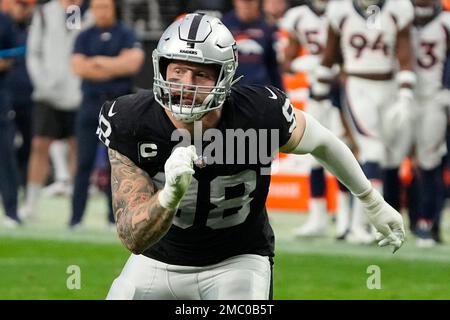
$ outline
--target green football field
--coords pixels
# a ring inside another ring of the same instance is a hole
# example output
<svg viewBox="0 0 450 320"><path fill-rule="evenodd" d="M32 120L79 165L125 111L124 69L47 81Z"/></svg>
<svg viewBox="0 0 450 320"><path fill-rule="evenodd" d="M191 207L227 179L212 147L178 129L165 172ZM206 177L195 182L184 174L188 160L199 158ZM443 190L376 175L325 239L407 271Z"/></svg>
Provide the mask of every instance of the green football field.
<svg viewBox="0 0 450 320"><path fill-rule="evenodd" d="M330 226L330 237L321 239L305 240L294 239L291 229L304 221L305 215L277 212L271 212L270 218L277 237L274 273L274 299L450 299L450 245L446 244L429 249L419 249L415 246L414 239L411 235L402 249L393 255L389 249L335 242L332 237L333 226ZM73 232L66 231L66 223L69 213L69 201L65 198L43 198L39 219L17 230L6 230L0 222L0 299L104 299L113 280L120 272L129 254L121 245L114 231L106 227L106 202L101 196L96 196L89 202L84 228ZM447 209L444 219L444 235L446 243L450 243L450 213ZM73 288L74 270L79 271L79 288Z"/></svg>

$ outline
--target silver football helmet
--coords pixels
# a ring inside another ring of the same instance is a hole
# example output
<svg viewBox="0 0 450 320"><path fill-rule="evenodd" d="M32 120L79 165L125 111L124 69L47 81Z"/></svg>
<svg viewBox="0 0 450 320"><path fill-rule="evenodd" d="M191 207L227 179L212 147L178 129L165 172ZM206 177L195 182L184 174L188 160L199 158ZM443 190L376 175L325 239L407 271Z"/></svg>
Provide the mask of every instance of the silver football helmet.
<svg viewBox="0 0 450 320"><path fill-rule="evenodd" d="M154 79L153 90L156 101L164 108L170 111L176 119L188 123L199 119L207 112L221 107L230 91L233 82L233 78L238 64L237 58L236 43L231 33L218 18L198 13L187 15L171 24L162 35L156 48L153 52ZM184 85L179 83L167 81L166 76L166 69L171 60L178 60L217 66L218 76L216 84L212 86ZM194 97L191 104L181 104L186 93ZM196 103L197 94L208 94L202 103Z"/></svg>

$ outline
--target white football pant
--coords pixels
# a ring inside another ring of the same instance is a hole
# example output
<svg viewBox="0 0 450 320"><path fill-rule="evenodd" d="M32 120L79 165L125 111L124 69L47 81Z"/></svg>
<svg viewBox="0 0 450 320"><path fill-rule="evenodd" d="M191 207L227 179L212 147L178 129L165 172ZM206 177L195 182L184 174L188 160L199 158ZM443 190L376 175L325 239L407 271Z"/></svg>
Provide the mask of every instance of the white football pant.
<svg viewBox="0 0 450 320"><path fill-rule="evenodd" d="M107 296L107 300L129 300L133 299L172 300L180 299L193 300L242 300L269 300L271 276L271 268L269 258L257 255L247 254L235 256L216 264L202 267L171 265L149 258L143 255L136 255L132 254L128 260L119 277L115 279Z"/></svg>
<svg viewBox="0 0 450 320"><path fill-rule="evenodd" d="M395 80L377 81L351 76L347 78L345 90L347 111L352 119L352 125L356 142L359 150L359 161L363 164L367 162L376 162L387 168L392 168L399 167L401 163L409 151L411 143L411 125L407 123L403 129L394 128L400 133L393 135L389 134L386 130L393 130L383 126L383 118L388 108L393 105L397 96L398 89ZM389 141L385 138L392 135L395 138ZM415 109L411 106L411 113Z"/></svg>

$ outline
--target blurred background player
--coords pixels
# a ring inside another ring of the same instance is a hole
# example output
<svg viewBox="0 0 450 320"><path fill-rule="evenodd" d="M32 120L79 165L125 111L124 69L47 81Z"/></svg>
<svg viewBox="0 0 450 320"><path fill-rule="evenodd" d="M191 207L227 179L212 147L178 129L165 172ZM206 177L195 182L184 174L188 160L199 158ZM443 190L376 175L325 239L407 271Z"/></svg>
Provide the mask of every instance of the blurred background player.
<svg viewBox="0 0 450 320"><path fill-rule="evenodd" d="M285 49L284 68L285 72L305 72L310 82L314 81L314 73L320 62L326 42L328 27L327 19L324 15L328 0L307 0L306 4L290 9L282 20L281 27L289 33L288 47ZM297 236L322 236L326 235L328 223L326 191L326 179L324 169L317 161L313 160L310 178L310 189L311 195L309 215L306 223L294 231ZM311 114L323 125L339 136L344 135L338 109L333 107L333 105L340 107L340 90L336 77L332 92L332 102L328 96L316 97L320 102L314 99L308 99L306 108L307 112ZM336 233L338 238L344 237L349 227L349 211L350 195L342 185L342 190L339 194L338 202L337 227ZM307 54L298 55L304 49Z"/></svg>
<svg viewBox="0 0 450 320"><path fill-rule="evenodd" d="M19 177L19 187L25 189L27 182L27 171L31 145L33 102L31 97L33 88L26 66L25 55L25 48L32 15L35 8L36 0L11 0L8 12L14 23L14 30L17 46L23 48L23 53L15 58L12 66L8 74L7 87L10 93L11 101L15 114L15 134L20 137L20 141L17 147L17 161Z"/></svg>
<svg viewBox="0 0 450 320"><path fill-rule="evenodd" d="M330 91L329 81L334 75L331 68L341 54L345 76L346 109L350 116L363 170L372 183L381 191L384 182L384 190L386 199L394 208L399 209L400 180L398 174L398 168L408 151L409 143L402 139L410 139L406 131L411 129L409 116L412 112L413 92L416 77L412 69L410 31L413 18L413 6L409 0L344 0L330 2L326 11L329 22L328 40L321 66L316 71L317 79L312 86L313 96L320 96ZM361 243L371 243L374 238L358 201L353 206L351 230L348 236L349 241Z"/></svg>
<svg viewBox="0 0 450 320"><path fill-rule="evenodd" d="M413 29L413 42L416 55L414 68L417 74L417 85L415 90L416 104L413 137L416 164L418 168L418 175L419 191L417 195L419 199L418 216L411 219L417 238L417 245L421 247L432 246L440 240L439 229L440 216L443 208L444 194L444 189L442 169L442 159L446 152L446 133L448 118L446 109L450 104L450 96L447 90L443 89L444 68L450 46L450 13L442 11L440 0L413 0L415 15ZM433 237L431 231L434 226L435 236Z"/></svg>
<svg viewBox="0 0 450 320"><path fill-rule="evenodd" d="M289 1L287 0L263 0L262 4L262 8L265 19L268 25L271 26L278 27L278 25L280 21L289 7Z"/></svg>
<svg viewBox="0 0 450 320"><path fill-rule="evenodd" d="M133 77L140 69L144 61L144 53L133 31L122 25L118 20L118 8L116 0L90 0L91 11L95 19L95 25L79 34L76 40L72 60L72 66L75 73L82 78L83 101L77 115L76 126L76 135L78 147L77 165L72 202L72 215L69 227L76 227L81 223L85 209L88 195L89 181L96 157L99 142L96 133L98 122L98 115L104 102L108 100L113 100L117 97L131 93L133 89ZM105 190L108 197L108 218L111 225L115 223L111 205L111 187L107 186Z"/></svg>
<svg viewBox="0 0 450 320"><path fill-rule="evenodd" d="M6 216L4 222L5 226L12 228L18 226L21 222L17 214L17 203L18 199L17 194L17 165L14 150L14 114L6 84L7 78L7 74L13 63L13 59L15 55L16 44L13 23L9 17L0 11L0 194Z"/></svg>
<svg viewBox="0 0 450 320"><path fill-rule="evenodd" d="M238 52L239 65L236 73L237 77L244 76L237 84L250 84L273 85L283 90L283 86L274 46L276 38L275 28L268 25L262 13L261 4L261 0L233 0L234 9L223 16L222 21L232 33L236 41Z"/></svg>
<svg viewBox="0 0 450 320"><path fill-rule="evenodd" d="M42 187L46 181L49 171L49 147L54 140L66 138L69 142L69 158L72 174L74 170L76 148L74 134L74 127L76 111L81 101L80 80L72 71L69 62L75 39L83 25L83 17L76 17L68 18L73 14L79 14L70 10L70 6L77 6L78 9L83 0L53 0L41 6L34 14L27 43L27 65L33 85L33 99L36 103L34 115L32 146L28 171L28 179L25 204L20 213L25 217L32 217L38 209L38 203ZM79 21L81 25L69 23L70 21Z"/></svg>

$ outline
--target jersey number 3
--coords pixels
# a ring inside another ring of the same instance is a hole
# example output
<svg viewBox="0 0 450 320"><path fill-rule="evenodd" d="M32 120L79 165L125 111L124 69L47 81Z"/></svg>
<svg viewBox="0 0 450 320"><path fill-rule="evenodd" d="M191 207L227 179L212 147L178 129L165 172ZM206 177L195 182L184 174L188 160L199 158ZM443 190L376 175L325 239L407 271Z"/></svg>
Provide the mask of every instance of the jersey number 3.
<svg viewBox="0 0 450 320"><path fill-rule="evenodd" d="M433 67L436 63L438 59L434 53L434 49L437 43L433 42L422 42L420 45L423 50L423 54L418 57L417 60L418 65L422 68L427 69Z"/></svg>

